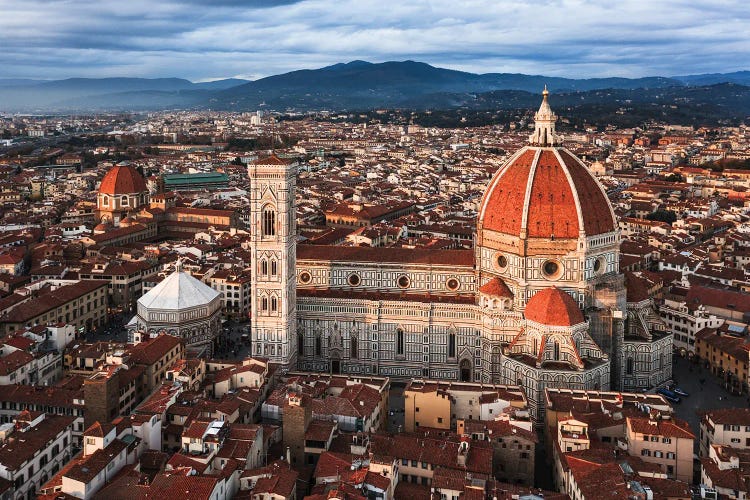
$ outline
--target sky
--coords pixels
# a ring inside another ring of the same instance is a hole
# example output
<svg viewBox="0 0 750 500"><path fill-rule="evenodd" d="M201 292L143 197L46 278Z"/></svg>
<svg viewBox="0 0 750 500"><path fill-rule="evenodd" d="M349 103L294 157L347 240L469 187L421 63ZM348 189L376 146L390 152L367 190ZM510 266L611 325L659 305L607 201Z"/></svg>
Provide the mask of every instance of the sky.
<svg viewBox="0 0 750 500"><path fill-rule="evenodd" d="M547 0L525 1L493 0L278 0L0 0L0 78L58 79L72 77L178 77L201 81L232 77L252 79L299 69L312 68L359 59L375 62L412 59L443 67L480 73L503 72L572 77L663 76L750 70L750 10L746 2L718 0Z"/></svg>

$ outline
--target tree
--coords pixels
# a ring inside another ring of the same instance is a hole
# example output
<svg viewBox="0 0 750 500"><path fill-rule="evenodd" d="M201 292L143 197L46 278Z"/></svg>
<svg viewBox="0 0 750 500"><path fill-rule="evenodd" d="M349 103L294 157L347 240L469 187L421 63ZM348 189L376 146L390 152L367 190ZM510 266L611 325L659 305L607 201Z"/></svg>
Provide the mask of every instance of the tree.
<svg viewBox="0 0 750 500"><path fill-rule="evenodd" d="M674 183L679 182L684 182L684 178L681 174L677 173L673 173L669 175L665 178L665 182L670 182Z"/></svg>
<svg viewBox="0 0 750 500"><path fill-rule="evenodd" d="M667 223L671 225L673 223L677 220L676 212L669 210L658 210L654 212L646 215L646 219L653 221L658 221Z"/></svg>

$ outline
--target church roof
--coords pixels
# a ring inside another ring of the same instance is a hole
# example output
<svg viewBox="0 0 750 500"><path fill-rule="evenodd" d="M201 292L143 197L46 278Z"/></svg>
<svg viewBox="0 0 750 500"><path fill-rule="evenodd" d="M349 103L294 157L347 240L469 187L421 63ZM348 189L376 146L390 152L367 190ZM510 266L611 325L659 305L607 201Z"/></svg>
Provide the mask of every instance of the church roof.
<svg viewBox="0 0 750 500"><path fill-rule="evenodd" d="M502 279L494 277L485 284L479 288L479 292L482 293L493 296L513 298L513 293Z"/></svg>
<svg viewBox="0 0 750 500"><path fill-rule="evenodd" d="M146 183L142 175L137 171L135 167L129 164L118 164L107 172L100 184L99 193L113 195L131 194L145 192L147 191Z"/></svg>
<svg viewBox="0 0 750 500"><path fill-rule="evenodd" d="M172 310L177 310L190 308L208 304L221 294L184 271L176 271L169 276L138 300L138 304L149 309Z"/></svg>
<svg viewBox="0 0 750 500"><path fill-rule="evenodd" d="M536 129L529 146L522 148L495 174L486 191L480 207L478 226L479 231L489 230L521 238L538 238L547 240L570 239L613 232L616 228L613 210L604 190L585 165L569 151L559 145L561 139L554 133L554 122L556 117L549 107L545 90L544 100L536 117Z"/></svg>
<svg viewBox="0 0 750 500"><path fill-rule="evenodd" d="M566 292L554 286L537 292L528 302L524 312L525 319L549 326L571 326L579 324L585 321L582 313L574 299Z"/></svg>

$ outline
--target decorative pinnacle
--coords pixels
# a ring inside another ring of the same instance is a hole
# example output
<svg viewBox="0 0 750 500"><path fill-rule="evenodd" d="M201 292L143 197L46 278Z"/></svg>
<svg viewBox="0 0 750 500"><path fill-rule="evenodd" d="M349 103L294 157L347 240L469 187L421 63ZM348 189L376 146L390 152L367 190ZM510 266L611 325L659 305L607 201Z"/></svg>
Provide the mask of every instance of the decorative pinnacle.
<svg viewBox="0 0 750 500"><path fill-rule="evenodd" d="M549 93L546 84L542 93L543 100L535 116L535 128L534 133L530 136L529 140L532 145L547 147L557 145L561 143L561 138L555 134L555 122L557 117L551 109L548 102L548 97Z"/></svg>

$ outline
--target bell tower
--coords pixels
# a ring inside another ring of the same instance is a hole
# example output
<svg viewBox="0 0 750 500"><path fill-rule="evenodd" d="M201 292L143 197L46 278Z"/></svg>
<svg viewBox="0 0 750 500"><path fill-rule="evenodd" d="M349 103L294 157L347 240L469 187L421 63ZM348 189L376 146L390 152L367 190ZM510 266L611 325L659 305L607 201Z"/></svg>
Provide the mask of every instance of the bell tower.
<svg viewBox="0 0 750 500"><path fill-rule="evenodd" d="M250 227L252 260L254 264L251 285L251 338L253 355L268 358L270 362L279 363L283 372L296 369L297 358L296 313L296 229L295 196L297 163L273 155L255 161L248 165L250 209Z"/></svg>

